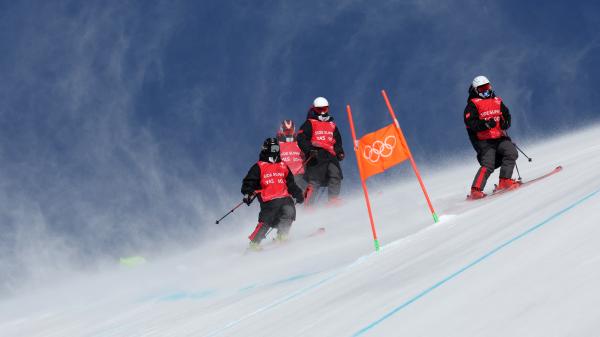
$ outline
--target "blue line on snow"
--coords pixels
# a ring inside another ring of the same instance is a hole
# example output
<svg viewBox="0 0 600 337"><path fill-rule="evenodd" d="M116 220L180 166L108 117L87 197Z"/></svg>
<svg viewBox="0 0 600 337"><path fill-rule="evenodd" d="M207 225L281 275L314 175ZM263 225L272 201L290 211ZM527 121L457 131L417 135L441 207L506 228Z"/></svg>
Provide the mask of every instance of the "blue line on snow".
<svg viewBox="0 0 600 337"><path fill-rule="evenodd" d="M313 275L320 273L319 271L315 272L311 272L294 275L278 280L274 281L270 283L262 284L254 284L240 288L237 292L242 292L258 288L269 287L277 285L291 282L312 276Z"/></svg>
<svg viewBox="0 0 600 337"><path fill-rule="evenodd" d="M378 319L369 324L352 335L352 337L361 336L398 312L425 296L432 291L446 283L484 260L488 258L507 246L529 234L543 226L579 205L587 201L600 192L600 190L596 190L596 191L586 196L558 212L522 233L493 249L487 253L438 282L390 311Z"/></svg>
<svg viewBox="0 0 600 337"><path fill-rule="evenodd" d="M157 301L168 302L184 300L194 300L203 299L212 296L217 292L214 290L204 290L206 291L190 292L186 292L184 291L172 293L158 298Z"/></svg>
<svg viewBox="0 0 600 337"><path fill-rule="evenodd" d="M350 264L331 271L330 274L314 283L299 289L282 298L278 299L271 303L228 323L222 327L212 331L204 337L213 337L239 324L243 321L258 314L279 306L292 300L312 290L317 288L340 275L345 271L355 266L364 262L369 256L374 256L375 252L359 258ZM309 276L318 273L311 273L306 276Z"/></svg>
<svg viewBox="0 0 600 337"><path fill-rule="evenodd" d="M142 300L142 302L148 301L171 302L186 300L198 300L207 298L214 295L218 292L214 289L205 290L192 292L184 291L174 291L157 297L151 296ZM283 284L306 278L319 273L320 272L309 272L290 276L283 279L277 280L271 283L262 285L254 284L238 289L237 292L244 292L258 288L267 287Z"/></svg>
<svg viewBox="0 0 600 337"><path fill-rule="evenodd" d="M305 273L292 276L276 281L266 285L267 286L272 286L286 283L291 282L305 278L320 273L318 272L312 272L308 273Z"/></svg>
<svg viewBox="0 0 600 337"><path fill-rule="evenodd" d="M257 284L251 284L253 285L246 286L242 288L239 289L238 292L243 292L248 291L257 287Z"/></svg>
<svg viewBox="0 0 600 337"><path fill-rule="evenodd" d="M289 301L297 297L310 290L318 287L338 275L339 271L337 271L325 278L320 280L317 282L304 288L298 290L285 297L245 315L238 319L230 322L221 328L215 330L207 335L206 337L210 337L215 336L228 329L238 324L244 320L257 314L268 310L281 304Z"/></svg>

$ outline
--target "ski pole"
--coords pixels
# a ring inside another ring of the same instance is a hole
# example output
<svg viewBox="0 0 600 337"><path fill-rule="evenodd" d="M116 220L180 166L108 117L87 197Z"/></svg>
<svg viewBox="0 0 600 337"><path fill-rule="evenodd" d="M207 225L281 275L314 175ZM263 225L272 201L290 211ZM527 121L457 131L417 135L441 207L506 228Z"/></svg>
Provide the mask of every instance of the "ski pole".
<svg viewBox="0 0 600 337"><path fill-rule="evenodd" d="M525 154L515 142L512 142L512 140L508 134L509 133L505 130L504 132L505 134L513 144L519 152L520 152L527 158L529 162L532 162L532 158L531 158Z"/></svg>
<svg viewBox="0 0 600 337"><path fill-rule="evenodd" d="M516 143L513 143L519 152L520 152L527 158L529 162L532 162L532 158L531 158L524 153L519 147Z"/></svg>
<svg viewBox="0 0 600 337"><path fill-rule="evenodd" d="M311 159L313 159L314 156L311 154L302 164L303 166L307 164Z"/></svg>
<svg viewBox="0 0 600 337"><path fill-rule="evenodd" d="M244 201L242 201L233 208L227 213L219 219L217 221L216 219L216 224L219 224L221 220L222 220L230 214L232 213L244 203Z"/></svg>
<svg viewBox="0 0 600 337"><path fill-rule="evenodd" d="M302 162L302 166L297 169L296 172L292 172L294 176L297 175L300 170L305 167L305 166L313 157L311 154L307 159Z"/></svg>
<svg viewBox="0 0 600 337"><path fill-rule="evenodd" d="M522 179L520 175L519 168L518 170L518 166L515 161L515 166L518 176L518 180L521 181Z"/></svg>
<svg viewBox="0 0 600 337"><path fill-rule="evenodd" d="M234 207L228 212L223 216L220 219L216 220L216 224L219 224L221 220L222 220L230 214L232 213L243 204L246 202L242 201ZM252 196L251 201L253 201L256 197L259 192L261 192L260 189L259 191L255 191Z"/></svg>

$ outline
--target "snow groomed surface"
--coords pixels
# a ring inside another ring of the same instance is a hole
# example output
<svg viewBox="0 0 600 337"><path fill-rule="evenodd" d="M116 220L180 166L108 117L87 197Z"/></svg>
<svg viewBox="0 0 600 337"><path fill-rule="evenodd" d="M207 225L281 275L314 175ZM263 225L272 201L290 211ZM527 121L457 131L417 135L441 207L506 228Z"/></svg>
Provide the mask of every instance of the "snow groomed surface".
<svg viewBox="0 0 600 337"><path fill-rule="evenodd" d="M465 201L464 196L476 167L475 159L462 160L468 164L447 164L442 172L423 170L424 178L441 221L434 225L424 200L414 197L420 192L417 182L412 179L370 190L382 251L374 253L364 201L358 196L339 208L307 213L300 210L292 231L292 239L286 245L254 254L244 254L247 234L255 219L236 219L248 225L234 235L180 256L166 258L131 268L114 269L95 275L84 275L51 289L31 290L16 298L0 301L0 336L7 336L357 336L595 336L600 328L600 290L600 228L597 221L600 209L600 128L595 127L526 148L536 158L531 164L520 159L519 168L524 179L534 178L562 164L564 171L534 184L487 200ZM327 227L324 235L306 237L320 227ZM490 192L497 177L497 172L490 179L486 190Z"/></svg>

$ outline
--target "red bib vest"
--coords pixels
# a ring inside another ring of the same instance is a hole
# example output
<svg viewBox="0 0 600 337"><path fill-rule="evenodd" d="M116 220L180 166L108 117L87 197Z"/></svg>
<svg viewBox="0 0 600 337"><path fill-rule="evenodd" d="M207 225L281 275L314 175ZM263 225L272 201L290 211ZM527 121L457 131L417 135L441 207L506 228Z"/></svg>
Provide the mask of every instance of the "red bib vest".
<svg viewBox="0 0 600 337"><path fill-rule="evenodd" d="M475 104L478 111L480 120L487 120L494 119L497 123L495 127L487 130L477 132L476 136L478 140L498 139L504 136L504 134L500 126L500 121L502 116L501 107L502 100L498 97L493 97L495 98L487 99L474 98L470 100Z"/></svg>
<svg viewBox="0 0 600 337"><path fill-rule="evenodd" d="M279 142L280 150L280 156L282 161L286 163L294 175L302 174L304 173L303 160L302 153L296 141L290 142Z"/></svg>
<svg viewBox="0 0 600 337"><path fill-rule="evenodd" d="M260 169L260 176L261 178L260 183L262 191L260 194L261 201L265 202L279 198L289 197L290 195L287 189L286 179L289 171L288 166L283 162L272 163L268 162L260 161L257 164Z"/></svg>
<svg viewBox="0 0 600 337"><path fill-rule="evenodd" d="M336 141L334 137L334 133L336 126L334 122L326 122L313 119L309 119L311 123L312 127L312 135L311 142L313 146L322 148L326 150L334 156L336 155L334 148Z"/></svg>

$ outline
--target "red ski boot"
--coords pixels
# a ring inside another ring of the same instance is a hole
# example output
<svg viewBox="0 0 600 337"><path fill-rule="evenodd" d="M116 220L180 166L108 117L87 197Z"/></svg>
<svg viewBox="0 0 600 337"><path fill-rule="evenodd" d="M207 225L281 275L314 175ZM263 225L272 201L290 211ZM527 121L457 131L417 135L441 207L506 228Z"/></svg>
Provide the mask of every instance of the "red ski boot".
<svg viewBox="0 0 600 337"><path fill-rule="evenodd" d="M494 191L495 192L503 190L510 190L515 189L519 187L521 183L515 180L508 178L500 178L499 183L496 187Z"/></svg>
<svg viewBox="0 0 600 337"><path fill-rule="evenodd" d="M477 188L473 187L472 186L470 196L469 194L468 199L477 200L477 199L481 199L487 196L484 192Z"/></svg>

